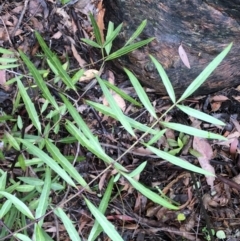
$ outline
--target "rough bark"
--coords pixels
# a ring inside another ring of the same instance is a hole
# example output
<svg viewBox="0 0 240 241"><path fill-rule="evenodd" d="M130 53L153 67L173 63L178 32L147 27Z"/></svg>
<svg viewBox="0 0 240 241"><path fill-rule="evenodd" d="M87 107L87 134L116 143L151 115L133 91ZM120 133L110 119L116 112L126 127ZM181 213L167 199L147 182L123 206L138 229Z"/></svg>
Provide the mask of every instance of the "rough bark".
<svg viewBox="0 0 240 241"><path fill-rule="evenodd" d="M198 0L193 0L189 1L183 0L129 0L125 1L121 0L104 0L106 11L105 19L107 23L110 20L116 24L124 22L123 32L118 38L114 45L119 49L144 19L148 19L148 24L144 31L140 36L139 40L145 39L151 37L157 37L154 41L147 46L131 53L116 62L117 66L125 66L135 73L142 83L155 89L161 94L165 94L166 92L161 80L147 54L152 54L162 64L168 75L172 83L177 94L181 94L187 87L215 57L231 42L233 42L233 48L226 58L202 86L198 89L197 94L205 94L240 84L240 7L239 0L208 0L204 1ZM191 67L189 70L182 62L178 53L178 48L181 43L187 53Z"/></svg>

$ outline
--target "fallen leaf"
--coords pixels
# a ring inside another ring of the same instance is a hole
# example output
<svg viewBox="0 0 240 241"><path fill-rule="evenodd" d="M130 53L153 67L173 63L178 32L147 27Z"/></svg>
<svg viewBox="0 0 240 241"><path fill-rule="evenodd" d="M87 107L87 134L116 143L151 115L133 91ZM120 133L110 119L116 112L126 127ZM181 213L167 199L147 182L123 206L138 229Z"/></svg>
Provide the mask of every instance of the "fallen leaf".
<svg viewBox="0 0 240 241"><path fill-rule="evenodd" d="M240 102L240 96L232 96L232 99L233 97L236 101Z"/></svg>
<svg viewBox="0 0 240 241"><path fill-rule="evenodd" d="M75 47L74 44L71 44L71 48L73 53L73 55L78 62L80 67L81 67L83 68L86 63L86 61L82 59ZM93 73L95 72L97 75L98 71L94 70L95 71L93 72L91 70L91 73ZM84 81L82 80L81 79L80 77L80 80L81 81ZM85 74L87 72L86 70ZM93 77L94 79L94 74Z"/></svg>
<svg viewBox="0 0 240 241"><path fill-rule="evenodd" d="M220 108L222 103L220 102L213 102L209 105L211 105L211 111L216 112L218 109L219 111L219 107Z"/></svg>
<svg viewBox="0 0 240 241"><path fill-rule="evenodd" d="M51 38L56 39L60 39L62 37L62 33L59 31L58 31L54 34L53 34Z"/></svg>
<svg viewBox="0 0 240 241"><path fill-rule="evenodd" d="M230 149L229 149L231 156L234 161L235 157L235 156L237 152L238 143L238 139L236 138L235 137L233 141L230 145Z"/></svg>
<svg viewBox="0 0 240 241"><path fill-rule="evenodd" d="M198 151L201 155L201 157L198 157L198 160L201 167L205 170L215 175L215 170L214 170L213 166L210 165L210 161L213 156L213 153L211 145L209 144L207 140L202 138L196 137L194 137L193 142L193 148ZM210 184L212 191L213 189L215 177L213 176L206 176L206 180L208 184L209 186Z"/></svg>
<svg viewBox="0 0 240 241"><path fill-rule="evenodd" d="M240 133L240 125L238 121L233 118L231 118L231 120L238 132Z"/></svg>
<svg viewBox="0 0 240 241"><path fill-rule="evenodd" d="M181 59L185 66L190 69L191 68L190 65L187 55L183 47L182 48L182 44L181 44L178 49L178 52Z"/></svg>
<svg viewBox="0 0 240 241"><path fill-rule="evenodd" d="M149 207L146 211L146 215L147 217L151 217L155 216L157 212L161 209L161 206L157 205L159 206L155 206Z"/></svg>
<svg viewBox="0 0 240 241"><path fill-rule="evenodd" d="M2 85L0 86L5 85L6 81L6 70L0 70L0 85Z"/></svg>
<svg viewBox="0 0 240 241"><path fill-rule="evenodd" d="M105 27L104 24L104 20L105 10L102 5L102 0L98 3L97 9L98 9L97 19L96 21L98 25L100 31L102 42L103 44L104 40L104 31Z"/></svg>
<svg viewBox="0 0 240 241"><path fill-rule="evenodd" d="M229 99L229 98L223 95L214 95L216 96L212 96L210 99L210 101L221 102L223 102Z"/></svg>
<svg viewBox="0 0 240 241"><path fill-rule="evenodd" d="M98 70L92 69L88 69L90 70L86 70L83 75L79 80L81 82L85 82L83 81L87 82L91 82L89 81L91 80L96 77L94 76L96 75L100 72Z"/></svg>

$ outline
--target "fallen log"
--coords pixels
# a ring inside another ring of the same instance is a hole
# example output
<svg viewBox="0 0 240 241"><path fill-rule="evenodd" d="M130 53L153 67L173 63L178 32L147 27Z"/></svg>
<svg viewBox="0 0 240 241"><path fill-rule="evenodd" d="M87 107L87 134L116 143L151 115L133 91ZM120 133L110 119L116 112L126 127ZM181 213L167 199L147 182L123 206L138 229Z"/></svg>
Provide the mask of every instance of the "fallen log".
<svg viewBox="0 0 240 241"><path fill-rule="evenodd" d="M123 22L123 31L114 44L115 48L120 48L132 34L143 20L147 19L148 23L138 40L142 40L151 37L157 38L147 46L131 53L115 62L118 67L124 66L133 71L142 83L156 90L161 94L166 94L163 84L148 55L151 54L160 62L166 71L172 83L177 94L181 94L189 85L214 58L231 42L233 42L233 46L230 52L225 59L198 90L195 94L206 94L220 90L224 88L236 86L240 83L240 7L239 0L220 0L216 1L212 0L193 0L189 1L181 0L176 1L162 0L130 0L126 1L118 0L103 0L106 9L105 14L105 22L112 21L117 25ZM181 44L187 54L191 67L189 70L183 63L178 53L178 49Z"/></svg>

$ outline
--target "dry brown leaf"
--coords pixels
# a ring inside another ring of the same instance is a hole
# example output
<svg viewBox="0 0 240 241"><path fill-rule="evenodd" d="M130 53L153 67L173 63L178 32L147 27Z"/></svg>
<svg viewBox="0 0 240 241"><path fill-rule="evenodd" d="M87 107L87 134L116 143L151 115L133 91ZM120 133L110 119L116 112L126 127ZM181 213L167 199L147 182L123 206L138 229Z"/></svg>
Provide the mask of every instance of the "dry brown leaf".
<svg viewBox="0 0 240 241"><path fill-rule="evenodd" d="M165 133L166 139L171 139L175 140L176 138L174 130L170 129L167 129Z"/></svg>
<svg viewBox="0 0 240 241"><path fill-rule="evenodd" d="M124 112L126 108L126 104L123 98L119 95L114 92L113 94L112 92L112 95L114 99L123 112Z"/></svg>
<svg viewBox="0 0 240 241"><path fill-rule="evenodd" d="M240 174L238 174L238 175L232 178L232 180L238 184L240 184Z"/></svg>
<svg viewBox="0 0 240 241"><path fill-rule="evenodd" d="M212 96L210 99L210 101L221 102L223 102L229 99L229 98L223 95L215 95L217 96Z"/></svg>
<svg viewBox="0 0 240 241"><path fill-rule="evenodd" d="M213 167L210 165L210 161L213 156L213 153L211 145L207 142L207 140L202 138L196 137L194 137L193 142L193 148L201 154L201 157L198 157L198 161L199 161L201 167L205 170L215 175L215 171ZM215 177L213 176L206 176L206 180L208 184L209 185L210 185L212 190L213 190Z"/></svg>
<svg viewBox="0 0 240 241"><path fill-rule="evenodd" d="M148 217L152 217L156 215L156 214L161 208L161 206L151 206L153 207L149 207L146 212L146 216Z"/></svg>
<svg viewBox="0 0 240 241"><path fill-rule="evenodd" d="M238 132L240 133L240 125L238 121L232 118L231 119L231 120Z"/></svg>
<svg viewBox="0 0 240 241"><path fill-rule="evenodd" d="M100 71L93 69L88 69L90 70L86 70L83 75L79 80L81 82L90 82L90 79L91 81L94 77L95 79L95 75L100 73L98 72Z"/></svg>
<svg viewBox="0 0 240 241"><path fill-rule="evenodd" d="M178 49L178 52L181 59L185 66L190 69L191 68L190 65L188 57L181 43Z"/></svg>
<svg viewBox="0 0 240 241"><path fill-rule="evenodd" d="M23 9L23 5L21 4L22 5L18 6L11 10L11 13L17 13L17 14L21 13Z"/></svg>
<svg viewBox="0 0 240 241"><path fill-rule="evenodd" d="M6 70L0 70L0 84L1 86L5 85L6 81Z"/></svg>
<svg viewBox="0 0 240 241"><path fill-rule="evenodd" d="M151 152L150 150L143 147L138 147L140 148L133 148L132 151L136 153L147 155L151 155L152 154L152 150Z"/></svg>
<svg viewBox="0 0 240 241"><path fill-rule="evenodd" d="M220 102L213 102L209 105L211 105L211 111L215 112L216 111L220 109L218 108L220 108L222 103Z"/></svg>
<svg viewBox="0 0 240 241"><path fill-rule="evenodd" d="M105 30L104 21L105 9L104 9L102 4L102 0L98 3L97 9L98 9L97 19L96 21L98 25L100 31L102 42L103 44L104 40L104 28Z"/></svg>
<svg viewBox="0 0 240 241"><path fill-rule="evenodd" d="M237 152L238 142L238 138L234 138L233 142L230 144L230 149L229 149L232 159L235 159L235 156Z"/></svg>
<svg viewBox="0 0 240 241"><path fill-rule="evenodd" d="M108 174L108 172L106 172L101 176L98 186L99 186L99 190L101 191L103 189L106 178Z"/></svg>
<svg viewBox="0 0 240 241"><path fill-rule="evenodd" d="M125 223L124 228L130 230L135 230L136 231L138 229L139 225L137 224L128 224L126 225Z"/></svg>
<svg viewBox="0 0 240 241"><path fill-rule="evenodd" d="M31 21L33 25L33 28L38 31L41 32L42 32L44 28L43 27L42 22L40 22L37 18L33 17L31 17Z"/></svg>
<svg viewBox="0 0 240 241"><path fill-rule="evenodd" d="M239 102L240 102L240 96L232 96L233 98Z"/></svg>
<svg viewBox="0 0 240 241"><path fill-rule="evenodd" d="M73 55L78 62L80 67L82 67L83 68L86 63L86 61L82 59L80 55L78 53L74 45L72 43L71 45L71 49L73 53ZM99 71L96 71L96 75L98 72ZM80 81L83 81L81 79L80 77ZM94 75L93 76L94 78Z"/></svg>
<svg viewBox="0 0 240 241"><path fill-rule="evenodd" d="M54 34L53 34L51 38L55 39L59 39L63 36L62 35L61 31L58 31Z"/></svg>
<svg viewBox="0 0 240 241"><path fill-rule="evenodd" d="M216 144L229 147L232 142L233 142L235 138L239 138L240 134L240 132L236 131L232 133L227 136L227 140L225 141L220 141L216 142Z"/></svg>
<svg viewBox="0 0 240 241"><path fill-rule="evenodd" d="M202 198L203 204L206 210L212 209L209 207L209 202L211 201L212 197L208 194L204 194Z"/></svg>
<svg viewBox="0 0 240 241"><path fill-rule="evenodd" d="M41 4L39 4L39 1L31 0L30 0L28 8L29 13L33 16L36 16L43 13L43 8Z"/></svg>

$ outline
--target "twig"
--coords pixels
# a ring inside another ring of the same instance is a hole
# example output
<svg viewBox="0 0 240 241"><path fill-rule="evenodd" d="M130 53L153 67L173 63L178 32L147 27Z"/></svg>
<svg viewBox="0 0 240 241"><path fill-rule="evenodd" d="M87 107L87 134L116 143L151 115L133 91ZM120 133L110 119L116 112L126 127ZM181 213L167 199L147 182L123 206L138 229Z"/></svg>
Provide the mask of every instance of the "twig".
<svg viewBox="0 0 240 241"><path fill-rule="evenodd" d="M8 39L11 46L13 46L11 39L9 35L9 33L3 19L2 18L1 16L0 18L3 24L5 29L8 36Z"/></svg>
<svg viewBox="0 0 240 241"><path fill-rule="evenodd" d="M22 21L24 15L26 11L28 3L29 3L29 0L25 0L24 2L24 6L20 16L18 20L18 22L13 31L11 34L11 35L13 38Z"/></svg>

